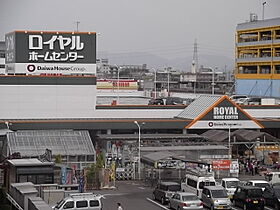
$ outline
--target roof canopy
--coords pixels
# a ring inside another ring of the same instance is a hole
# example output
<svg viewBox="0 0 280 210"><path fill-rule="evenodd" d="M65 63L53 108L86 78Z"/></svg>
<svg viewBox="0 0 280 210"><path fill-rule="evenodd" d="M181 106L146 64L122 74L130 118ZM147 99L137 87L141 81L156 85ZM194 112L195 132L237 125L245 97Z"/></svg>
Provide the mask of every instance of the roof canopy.
<svg viewBox="0 0 280 210"><path fill-rule="evenodd" d="M46 149L51 150L53 155L65 155L69 156L82 155L91 155L95 154L94 146L89 135L88 131L82 131L60 130L28 130L24 131L19 131L8 133L8 145L11 154L19 151L22 157L37 157L44 154Z"/></svg>
<svg viewBox="0 0 280 210"><path fill-rule="evenodd" d="M279 142L280 140L273 136L265 132L261 132L252 130L245 130L241 129L239 130L235 130L235 131L231 133L231 138L235 138L233 139L238 142L251 141L258 141L256 140L263 141L275 141ZM200 135L203 136L211 141L216 142L223 142L228 141L228 130L209 130Z"/></svg>

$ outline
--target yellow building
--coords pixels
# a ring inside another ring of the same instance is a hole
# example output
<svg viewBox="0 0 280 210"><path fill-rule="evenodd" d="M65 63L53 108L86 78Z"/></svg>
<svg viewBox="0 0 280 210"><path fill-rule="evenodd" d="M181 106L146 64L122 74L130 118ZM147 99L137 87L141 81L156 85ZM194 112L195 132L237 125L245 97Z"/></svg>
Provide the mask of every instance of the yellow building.
<svg viewBox="0 0 280 210"><path fill-rule="evenodd" d="M280 97L280 18L273 18L275 19L261 20L252 20L249 22L238 24L236 30L236 69L235 73L236 85L236 94L243 94L259 96Z"/></svg>

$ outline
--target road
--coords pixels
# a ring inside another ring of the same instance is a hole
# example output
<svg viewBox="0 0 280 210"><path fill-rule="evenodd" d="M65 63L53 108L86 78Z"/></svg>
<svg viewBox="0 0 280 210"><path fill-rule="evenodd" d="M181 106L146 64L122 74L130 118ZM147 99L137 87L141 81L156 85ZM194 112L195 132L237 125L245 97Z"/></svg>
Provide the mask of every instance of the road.
<svg viewBox="0 0 280 210"><path fill-rule="evenodd" d="M158 202L152 200L152 193L153 189L149 187L143 186L143 184L136 181L121 181L116 183L116 189L112 190L105 190L95 191L95 193L99 193L104 195L103 206L103 210L117 210L117 204L119 201L122 205L124 210L160 210L164 209L168 210L167 205L162 205ZM232 207L233 210L241 210L241 208L236 207ZM269 207L265 207L265 210L273 210L273 208Z"/></svg>
<svg viewBox="0 0 280 210"><path fill-rule="evenodd" d="M117 189L113 190L109 190L95 191L95 193L99 193L104 195L105 199L103 201L103 210L117 210L117 204L119 201L122 205L124 210L161 210L165 208L158 206L161 204L155 204L155 202L151 200L150 200L152 193L153 189L149 187L145 187L140 183L132 181L124 181L122 182L118 182L116 183Z"/></svg>

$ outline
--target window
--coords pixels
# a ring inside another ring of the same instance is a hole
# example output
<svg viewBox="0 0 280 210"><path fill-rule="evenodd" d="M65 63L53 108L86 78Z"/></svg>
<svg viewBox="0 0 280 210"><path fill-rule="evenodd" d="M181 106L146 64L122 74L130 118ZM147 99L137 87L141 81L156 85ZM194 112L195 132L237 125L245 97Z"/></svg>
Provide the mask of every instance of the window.
<svg viewBox="0 0 280 210"><path fill-rule="evenodd" d="M77 201L76 203L76 207L79 208L89 207L88 206L88 202L86 201Z"/></svg>
<svg viewBox="0 0 280 210"><path fill-rule="evenodd" d="M187 185L188 185L194 188L197 188L197 181L190 179L187 180Z"/></svg>
<svg viewBox="0 0 280 210"><path fill-rule="evenodd" d="M173 192L177 191L180 191L181 190L181 186L179 185L171 185L167 187L168 189L166 190L171 191L175 191Z"/></svg>
<svg viewBox="0 0 280 210"><path fill-rule="evenodd" d="M263 65L265 66L260 66L260 74L270 74L271 70L271 67L267 65Z"/></svg>
<svg viewBox="0 0 280 210"><path fill-rule="evenodd" d="M94 207L99 206L99 200L90 200L90 207Z"/></svg>
<svg viewBox="0 0 280 210"><path fill-rule="evenodd" d="M280 65L275 65L275 72L276 74L280 74Z"/></svg>
<svg viewBox="0 0 280 210"><path fill-rule="evenodd" d="M74 201L70 201L66 203L63 207L63 209L69 209L74 208Z"/></svg>
<svg viewBox="0 0 280 210"><path fill-rule="evenodd" d="M0 68L5 68L5 65L2 65L1 63Z"/></svg>
<svg viewBox="0 0 280 210"><path fill-rule="evenodd" d="M203 189L205 185L206 186L214 186L217 184L214 182L200 182L199 185L199 189Z"/></svg>
<svg viewBox="0 0 280 210"><path fill-rule="evenodd" d="M5 58L5 53L1 52L0 53L0 58Z"/></svg>

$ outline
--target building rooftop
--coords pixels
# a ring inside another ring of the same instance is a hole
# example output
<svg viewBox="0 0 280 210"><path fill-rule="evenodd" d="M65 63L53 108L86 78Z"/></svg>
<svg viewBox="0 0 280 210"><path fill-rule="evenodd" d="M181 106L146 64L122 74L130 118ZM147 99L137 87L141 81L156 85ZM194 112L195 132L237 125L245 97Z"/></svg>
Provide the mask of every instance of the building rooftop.
<svg viewBox="0 0 280 210"><path fill-rule="evenodd" d="M237 31L241 30L245 30L258 28L262 28L274 26L280 26L280 16L279 18L267 19L263 20L259 20L248 22L238 24L236 28Z"/></svg>
<svg viewBox="0 0 280 210"><path fill-rule="evenodd" d="M221 98L221 96L211 95L203 95L196 99L189 105L179 114L176 116L179 118L191 119L195 119L196 118L206 110L220 98Z"/></svg>
<svg viewBox="0 0 280 210"><path fill-rule="evenodd" d="M53 155L69 155L73 156L78 155L91 155L95 154L95 150L93 144L89 135L88 131L83 131L61 130L22 130L14 132L8 133L8 144L11 154L19 151L22 157L36 157L44 154L47 149L51 150Z"/></svg>

